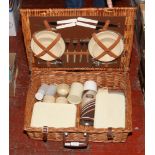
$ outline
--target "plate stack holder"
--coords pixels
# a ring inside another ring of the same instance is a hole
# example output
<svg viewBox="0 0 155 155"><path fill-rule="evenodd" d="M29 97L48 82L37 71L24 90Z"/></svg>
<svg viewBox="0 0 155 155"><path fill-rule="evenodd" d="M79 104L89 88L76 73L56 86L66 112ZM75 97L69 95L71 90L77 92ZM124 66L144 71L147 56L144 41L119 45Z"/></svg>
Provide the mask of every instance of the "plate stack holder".
<svg viewBox="0 0 155 155"><path fill-rule="evenodd" d="M85 9L21 9L22 28L23 32L25 45L29 68L31 73L31 79L28 91L27 96L24 119L24 129L28 136L33 139L48 141L46 140L59 141L63 141L65 147L67 145L75 147L86 147L89 141L96 142L125 142L128 136L132 131L132 113L131 94L131 90L129 76L129 68L132 49L134 29L134 20L136 9L134 8L124 8L103 9L99 9L93 8ZM120 18L124 19L123 33L122 33L124 41L124 50L119 59L117 67L112 67L107 65L102 67L94 67L90 68L86 67L78 68L63 67L63 65L59 67L43 67L37 66L35 62L35 58L33 54L30 45L33 33L31 31L32 26L31 23L30 18L40 18L45 19L51 17L55 18L60 16L65 18L80 17L99 17L99 18L103 17L107 19L111 18L115 19ZM79 114L79 105L77 108L77 112L76 127L72 128L59 128L47 127L39 128L31 127L30 125L33 107L36 100L34 96L41 83L58 83L56 84L65 83L70 84L76 81L83 83L88 80L93 80L97 82L98 87L106 87L113 90L120 90L124 92L126 100L126 113L125 128L106 128L96 129L92 127L88 126L81 126L79 122L80 117Z"/></svg>

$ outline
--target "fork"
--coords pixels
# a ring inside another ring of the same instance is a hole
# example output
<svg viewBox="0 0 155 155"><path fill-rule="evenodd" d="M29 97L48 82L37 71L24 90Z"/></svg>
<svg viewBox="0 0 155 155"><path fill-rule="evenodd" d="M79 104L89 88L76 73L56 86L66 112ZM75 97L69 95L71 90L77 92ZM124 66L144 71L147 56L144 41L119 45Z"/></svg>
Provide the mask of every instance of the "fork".
<svg viewBox="0 0 155 155"><path fill-rule="evenodd" d="M83 39L80 39L80 43L81 53L83 50L84 43ZM79 62L83 61L82 60L82 53L80 56Z"/></svg>
<svg viewBox="0 0 155 155"><path fill-rule="evenodd" d="M89 61L88 48L88 44L90 39L88 38L84 39L83 40L83 41L87 48L86 53L87 51L87 57L86 55L87 59L87 64Z"/></svg>
<svg viewBox="0 0 155 155"><path fill-rule="evenodd" d="M74 47L73 53L74 52L73 62L75 63L76 61L76 49L78 42L78 40L77 39L73 39L72 43Z"/></svg>
<svg viewBox="0 0 155 155"><path fill-rule="evenodd" d="M69 49L69 45L71 41L68 37L66 40L65 38L66 50L66 60L68 64L69 60L69 58L68 51L69 53L68 47Z"/></svg>

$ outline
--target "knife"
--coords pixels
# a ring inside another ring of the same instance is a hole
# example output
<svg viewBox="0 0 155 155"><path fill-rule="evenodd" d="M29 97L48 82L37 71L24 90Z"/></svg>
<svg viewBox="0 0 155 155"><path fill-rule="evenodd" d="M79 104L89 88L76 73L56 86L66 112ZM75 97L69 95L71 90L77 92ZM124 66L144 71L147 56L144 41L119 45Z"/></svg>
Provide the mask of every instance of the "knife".
<svg viewBox="0 0 155 155"><path fill-rule="evenodd" d="M56 29L61 29L65 28L72 27L76 26L76 23L74 22L70 23L68 23L56 26Z"/></svg>
<svg viewBox="0 0 155 155"><path fill-rule="evenodd" d="M99 25L103 25L102 26L106 23L101 21L100 21L87 18L79 17L78 16L77 21L89 23L91 23ZM117 24L109 24L110 27L119 27L120 25L121 24L115 25Z"/></svg>
<svg viewBox="0 0 155 155"><path fill-rule="evenodd" d="M98 30L103 28L103 26L99 25L93 25L81 22L77 21L79 22L76 22L76 25L80 26L94 29Z"/></svg>
<svg viewBox="0 0 155 155"><path fill-rule="evenodd" d="M76 23L77 21L78 20L74 18L74 19L61 20L52 22L47 22L51 25L55 25L62 24L72 23Z"/></svg>

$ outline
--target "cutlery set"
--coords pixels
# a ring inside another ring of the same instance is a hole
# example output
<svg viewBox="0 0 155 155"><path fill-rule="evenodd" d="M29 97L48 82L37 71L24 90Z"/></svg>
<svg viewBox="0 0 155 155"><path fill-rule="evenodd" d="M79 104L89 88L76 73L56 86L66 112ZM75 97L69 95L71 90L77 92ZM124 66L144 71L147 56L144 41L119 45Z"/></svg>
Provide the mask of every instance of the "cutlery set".
<svg viewBox="0 0 155 155"><path fill-rule="evenodd" d="M77 18L64 20L63 20L51 22L48 22L50 26L51 25L56 27L52 29L54 30L54 29L56 30L70 27L79 26L90 28L98 30L103 28L103 27L105 23L105 22L100 21L86 18L80 17ZM120 24L109 24L109 27L120 27Z"/></svg>
<svg viewBox="0 0 155 155"><path fill-rule="evenodd" d="M86 56L87 62L89 62L88 48L87 50L88 44L90 39L89 38L81 39L76 39L76 38L71 40L71 39L68 38L64 40L66 45L66 62L69 63L70 59L69 59L71 54L72 56L73 54L73 63L79 62L80 63L81 63L84 55ZM77 62L77 57L79 57L79 59Z"/></svg>

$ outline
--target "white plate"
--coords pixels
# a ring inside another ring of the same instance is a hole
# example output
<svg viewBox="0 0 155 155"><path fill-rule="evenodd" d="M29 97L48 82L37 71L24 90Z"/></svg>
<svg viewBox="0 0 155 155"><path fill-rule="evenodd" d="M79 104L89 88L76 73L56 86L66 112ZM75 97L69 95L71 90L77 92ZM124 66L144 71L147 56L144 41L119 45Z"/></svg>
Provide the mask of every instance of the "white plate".
<svg viewBox="0 0 155 155"><path fill-rule="evenodd" d="M45 31L40 31L35 34L35 36L40 43L45 47L48 47L51 43L57 36L58 34L54 32L50 31L43 30ZM51 48L50 51L53 52L54 55L58 57L61 57L63 54L65 50L65 44L63 39L61 37L60 40L55 44L57 45L53 45L55 46ZM37 55L42 52L42 50L34 41L32 37L31 44L31 48L35 55ZM56 59L52 57L48 54L46 54L40 57L40 58L44 60L49 61L55 60Z"/></svg>
<svg viewBox="0 0 155 155"><path fill-rule="evenodd" d="M100 41L108 48L114 43L117 39L119 35L118 33L111 31L103 31L105 32L101 32L97 34L96 34ZM95 41L92 37L88 45L88 49L90 53L90 55L94 58L95 58L101 54L103 50ZM124 44L123 39L120 39L119 43L111 50L115 55L120 56L123 51L124 47ZM108 62L114 60L115 58L110 56L110 55L107 54L105 55L101 58L99 60L104 62Z"/></svg>

